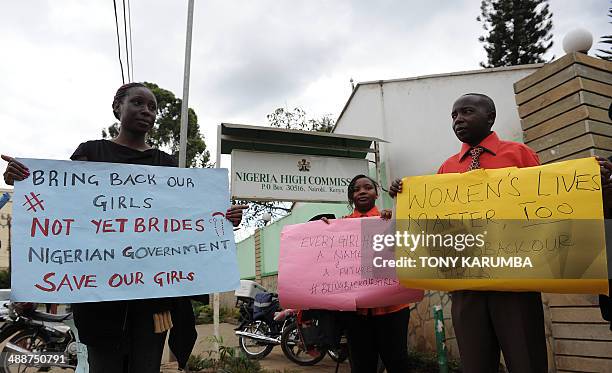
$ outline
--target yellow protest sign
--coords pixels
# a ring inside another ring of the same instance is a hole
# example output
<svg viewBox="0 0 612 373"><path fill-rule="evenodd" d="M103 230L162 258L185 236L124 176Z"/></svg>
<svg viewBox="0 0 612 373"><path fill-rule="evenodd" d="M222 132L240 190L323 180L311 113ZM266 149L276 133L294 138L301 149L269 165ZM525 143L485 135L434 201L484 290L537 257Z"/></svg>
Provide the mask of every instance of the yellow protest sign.
<svg viewBox="0 0 612 373"><path fill-rule="evenodd" d="M403 179L403 191L397 198L397 232L394 240L396 260L393 264L402 284L407 287L449 291L467 289L517 291L539 291L557 293L608 293L608 277L599 165L593 157L529 168L482 169L461 173L407 177Z"/></svg>

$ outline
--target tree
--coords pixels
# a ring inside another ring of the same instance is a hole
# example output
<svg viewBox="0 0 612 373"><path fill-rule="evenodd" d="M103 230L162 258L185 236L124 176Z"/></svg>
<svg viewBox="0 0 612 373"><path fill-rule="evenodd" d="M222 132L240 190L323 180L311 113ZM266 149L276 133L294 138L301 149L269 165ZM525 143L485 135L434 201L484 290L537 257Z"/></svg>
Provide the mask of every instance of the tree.
<svg viewBox="0 0 612 373"><path fill-rule="evenodd" d="M335 124L335 120L329 115L325 115L317 119L307 119L306 112L302 109L297 107L290 111L283 108L278 108L266 116L271 127L279 128L321 132L331 132ZM265 224L262 219L264 213L270 213L272 220L276 220L288 214L291 210L291 203L287 202L273 201L237 201L237 203L250 205L243 216L243 222L250 226L260 227Z"/></svg>
<svg viewBox="0 0 612 373"><path fill-rule="evenodd" d="M597 49L597 51L602 53L597 53L596 56L600 58L608 61L612 61L612 47L608 47L608 49ZM607 44L609 45L612 44L612 35L604 35L606 36L602 36L600 43ZM612 9L611 7L608 11L608 17L612 18Z"/></svg>
<svg viewBox="0 0 612 373"><path fill-rule="evenodd" d="M180 119L182 100L176 97L172 92L162 88L153 83L144 82L144 85L152 91L156 98L158 105L158 111L154 127L149 133L147 137L147 143L151 146L167 150L171 153L178 156L180 144ZM188 114L188 127L187 144L186 165L193 167L210 167L210 155L207 149L203 136L200 134L197 116L194 110L189 107ZM104 138L117 136L119 132L119 123L115 122L106 129L102 129L102 137Z"/></svg>
<svg viewBox="0 0 612 373"><path fill-rule="evenodd" d="M477 21L482 22L484 29L489 35L479 37L479 41L483 43L488 59L486 63L480 62L481 67L495 67L546 62L542 56L553 46L551 30L552 26L552 13L549 9L548 0L481 0L481 16L477 17Z"/></svg>
<svg viewBox="0 0 612 373"><path fill-rule="evenodd" d="M336 122L329 115L325 115L318 119L306 119L306 114L304 110L296 106L291 112L283 108L278 108L266 116L271 127L301 130L308 131L327 132L331 132Z"/></svg>

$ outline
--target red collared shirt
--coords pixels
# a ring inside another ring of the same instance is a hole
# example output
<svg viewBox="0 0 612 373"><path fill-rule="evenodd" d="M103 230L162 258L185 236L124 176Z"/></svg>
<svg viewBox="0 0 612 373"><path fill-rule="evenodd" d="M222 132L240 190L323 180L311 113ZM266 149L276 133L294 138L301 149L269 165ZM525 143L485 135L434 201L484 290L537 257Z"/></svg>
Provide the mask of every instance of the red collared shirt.
<svg viewBox="0 0 612 373"><path fill-rule="evenodd" d="M541 165L537 155L534 151L524 144L515 142L500 140L494 131L493 132L479 144L485 149L479 158L481 168L486 169L494 169L508 167L517 167L521 168ZM469 152L472 147L464 142L460 152L447 159L439 168L438 173L459 173L468 171L472 159Z"/></svg>
<svg viewBox="0 0 612 373"><path fill-rule="evenodd" d="M368 315L368 313L375 316L378 315L382 315L391 313L396 312L405 308L409 307L409 304L400 304L391 306L372 308L358 308L357 313L361 315ZM365 213L360 212L355 209L352 213L343 218L358 218L379 216L381 215L379 211L375 205L374 207Z"/></svg>
<svg viewBox="0 0 612 373"><path fill-rule="evenodd" d="M370 217L379 216L381 215L379 211L375 205L374 207L365 213L360 212L355 209L354 210L351 214L343 217L345 218L355 218Z"/></svg>

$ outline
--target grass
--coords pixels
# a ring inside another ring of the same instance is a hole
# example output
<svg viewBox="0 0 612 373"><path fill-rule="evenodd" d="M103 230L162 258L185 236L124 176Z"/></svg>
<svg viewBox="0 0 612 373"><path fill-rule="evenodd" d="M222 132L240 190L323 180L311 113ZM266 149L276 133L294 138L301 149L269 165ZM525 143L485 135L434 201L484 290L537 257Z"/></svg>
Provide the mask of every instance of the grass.
<svg viewBox="0 0 612 373"><path fill-rule="evenodd" d="M410 367L409 371L416 373L439 373L439 367L437 357L437 355L433 353L427 353L409 350L409 357ZM447 361L448 369L448 373L459 373L463 371L461 371L459 362L452 360Z"/></svg>
<svg viewBox="0 0 612 373"><path fill-rule="evenodd" d="M419 373L439 373L439 367L436 353L428 353L409 350L410 372ZM460 362L455 360L448 360L447 363L449 373L462 373ZM498 372L501 373L506 373L506 369L500 364Z"/></svg>

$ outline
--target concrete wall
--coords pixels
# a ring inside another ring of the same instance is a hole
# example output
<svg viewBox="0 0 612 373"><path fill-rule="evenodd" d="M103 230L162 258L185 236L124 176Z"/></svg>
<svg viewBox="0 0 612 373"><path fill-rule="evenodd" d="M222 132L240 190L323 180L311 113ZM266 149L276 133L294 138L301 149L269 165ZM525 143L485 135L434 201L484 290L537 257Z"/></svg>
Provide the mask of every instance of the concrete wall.
<svg viewBox="0 0 612 373"><path fill-rule="evenodd" d="M612 124L607 111L612 101L612 63L580 53L573 53L564 56L516 83L514 87L526 143L537 152L543 164L598 155L606 158L612 155ZM564 371L612 372L612 334L609 329L609 324L602 319L597 295L587 294L545 294L543 296L545 329L549 356L549 372Z"/></svg>

